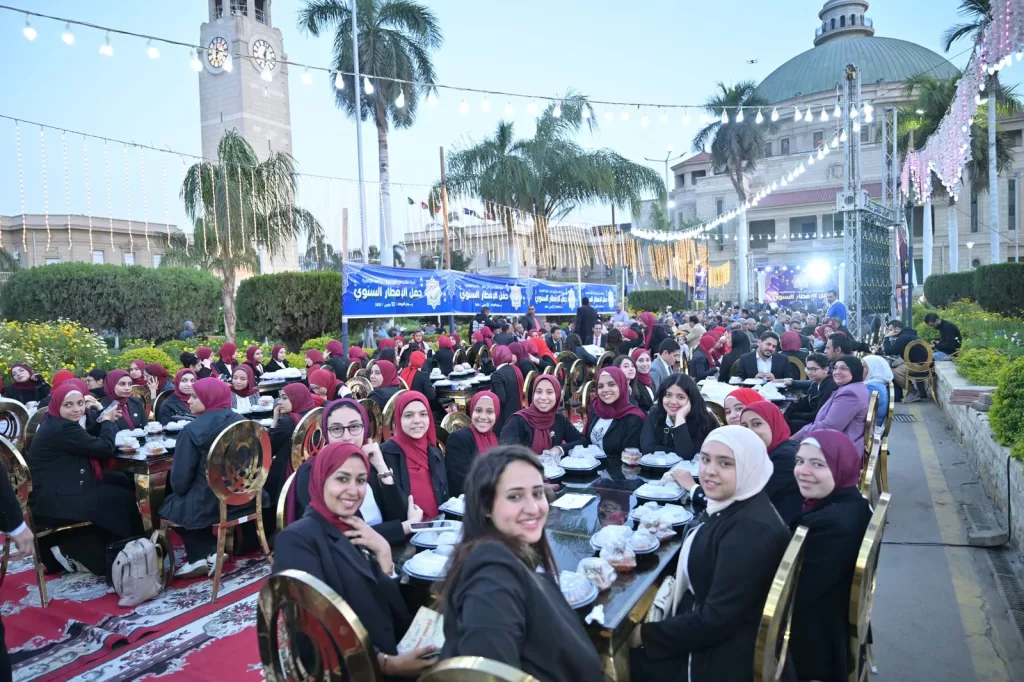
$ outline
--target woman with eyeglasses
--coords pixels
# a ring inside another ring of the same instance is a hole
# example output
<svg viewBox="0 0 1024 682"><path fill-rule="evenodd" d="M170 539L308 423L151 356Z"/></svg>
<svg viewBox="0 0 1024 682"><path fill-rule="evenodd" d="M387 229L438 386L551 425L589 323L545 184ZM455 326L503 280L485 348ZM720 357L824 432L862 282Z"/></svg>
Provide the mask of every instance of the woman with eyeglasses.
<svg viewBox="0 0 1024 682"><path fill-rule="evenodd" d="M397 396L394 414L394 435L380 447L387 470L387 475L393 476L399 489L422 509L425 518L435 518L439 512L438 507L449 498L449 492L443 452L438 447L435 427L428 400L424 395L416 391L408 390Z"/></svg>
<svg viewBox="0 0 1024 682"><path fill-rule="evenodd" d="M813 422L820 408L828 399L837 387L830 374L830 364L828 359L825 355L818 353L811 353L808 357L805 366L807 381L795 381L791 384L794 388L804 390L804 395L791 405L786 414L788 424L794 432Z"/></svg>
<svg viewBox="0 0 1024 682"><path fill-rule="evenodd" d="M863 366L860 360L851 355L844 355L834 362L832 369L832 377L837 387L818 412L813 422L799 430L792 438L801 442L810 432L831 429L844 433L858 449L863 450L865 429L869 398L867 388L863 382Z"/></svg>
<svg viewBox="0 0 1024 682"><path fill-rule="evenodd" d="M368 440L369 430L369 417L359 402L348 397L326 404L320 421L326 444L345 443L359 447L369 460L370 467L365 496L359 508L360 517L392 544L404 543L412 523L423 521L423 512L396 483L394 473L385 462L380 446L376 442ZM285 519L287 523L302 517L309 504L309 479L317 454L298 467L286 504Z"/></svg>

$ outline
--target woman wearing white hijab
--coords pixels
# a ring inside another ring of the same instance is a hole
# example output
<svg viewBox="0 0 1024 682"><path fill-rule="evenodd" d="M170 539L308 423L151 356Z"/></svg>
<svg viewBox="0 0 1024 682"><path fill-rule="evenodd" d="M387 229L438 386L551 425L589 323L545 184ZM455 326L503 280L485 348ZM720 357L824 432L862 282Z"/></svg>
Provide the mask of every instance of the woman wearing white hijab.
<svg viewBox="0 0 1024 682"><path fill-rule="evenodd" d="M774 469L763 441L752 430L732 425L713 430L702 444L700 456L700 481L708 500L708 520L687 535L678 561L674 614L660 622L637 625L628 642L634 650L631 662L631 678L685 682L752 681L755 646L761 613L779 563L790 540L790 533L763 490ZM781 680L791 682L796 679L788 662Z"/></svg>
<svg viewBox="0 0 1024 682"><path fill-rule="evenodd" d="M888 386L893 380L893 373L886 359L876 355L865 355L861 360L865 369L864 381L870 397L870 391L878 391L878 412L875 426L881 427L884 423L889 410L889 395Z"/></svg>

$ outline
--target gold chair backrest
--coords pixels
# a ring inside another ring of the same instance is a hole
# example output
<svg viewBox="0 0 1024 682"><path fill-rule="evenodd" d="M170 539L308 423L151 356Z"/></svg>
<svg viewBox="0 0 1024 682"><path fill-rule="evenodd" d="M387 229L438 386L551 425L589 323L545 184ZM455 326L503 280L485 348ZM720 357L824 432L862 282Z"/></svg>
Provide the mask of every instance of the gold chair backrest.
<svg viewBox="0 0 1024 682"><path fill-rule="evenodd" d="M903 358L909 372L923 373L932 371L934 354L930 345L921 339L917 339L907 344L903 354ZM910 361L912 350L918 347L923 347L927 352L927 358L922 364Z"/></svg>
<svg viewBox="0 0 1024 682"><path fill-rule="evenodd" d="M368 397L373 390L372 384L370 383L369 379L361 376L355 376L347 381L346 384L353 398L359 400Z"/></svg>
<svg viewBox="0 0 1024 682"><path fill-rule="evenodd" d="M569 383L570 389L573 395L580 393L586 381L586 371L587 367L585 362L581 358L571 365L569 377Z"/></svg>
<svg viewBox="0 0 1024 682"><path fill-rule="evenodd" d="M539 373L535 370L531 370L524 378L521 400L523 405L528 405L533 384Z"/></svg>
<svg viewBox="0 0 1024 682"><path fill-rule="evenodd" d="M367 441L382 442L381 438L383 430L383 419L380 407L377 402L370 398L363 398L358 401L367 412L369 421L369 431L367 435Z"/></svg>
<svg viewBox="0 0 1024 682"><path fill-rule="evenodd" d="M462 364L466 362L466 351L461 348L454 351L453 358L453 364Z"/></svg>
<svg viewBox="0 0 1024 682"><path fill-rule="evenodd" d="M617 354L611 351L607 351L601 355L597 362L595 371L599 371L603 368L607 366L611 366Z"/></svg>
<svg viewBox="0 0 1024 682"><path fill-rule="evenodd" d="M864 429L864 455L866 460L870 456L876 420L877 420L879 397L878 391L873 390L870 394Z"/></svg>
<svg viewBox="0 0 1024 682"><path fill-rule="evenodd" d="M807 378L805 364L797 357L789 356L789 363L798 369L798 376L799 380L806 380Z"/></svg>
<svg viewBox="0 0 1024 682"><path fill-rule="evenodd" d="M7 471L8 477L22 510L23 515L28 519L29 505L29 500L32 489L32 485L30 469L18 448L7 438L0 437L0 457Z"/></svg>
<svg viewBox="0 0 1024 682"><path fill-rule="evenodd" d="M260 590L258 601L257 630L259 653L265 676L271 682L318 680L329 682L355 681L380 682L382 677L368 633L356 614L329 586L304 571L286 570L271 576Z"/></svg>
<svg viewBox="0 0 1024 682"><path fill-rule="evenodd" d="M799 526L793 536L780 563L773 580L771 588L763 609L756 642L754 664L754 682L774 682L780 678L784 670L789 641L792 616L802 563L802 549L808 530L806 526Z"/></svg>
<svg viewBox="0 0 1024 682"><path fill-rule="evenodd" d="M132 391L133 396L139 398L143 402L148 416L151 412L152 404L152 398L148 386L133 386Z"/></svg>
<svg viewBox="0 0 1024 682"><path fill-rule="evenodd" d="M578 358L575 354L570 351L562 351L557 355L556 360L558 364L567 364L571 366Z"/></svg>
<svg viewBox="0 0 1024 682"><path fill-rule="evenodd" d="M729 372L730 377L738 376L740 371L740 364L738 358L731 366Z"/></svg>
<svg viewBox="0 0 1024 682"><path fill-rule="evenodd" d="M316 407L305 414L296 426L291 439L291 451L292 471L297 470L302 463L317 453L326 442L326 435L322 432L321 420L323 412L323 407Z"/></svg>
<svg viewBox="0 0 1024 682"><path fill-rule="evenodd" d="M887 386L888 396L888 406L886 415L883 426L883 430L881 436L883 443L887 443L888 436L890 432L893 419L895 403L895 393L893 381L889 381Z"/></svg>
<svg viewBox="0 0 1024 682"><path fill-rule="evenodd" d="M880 447L878 448L873 448L871 455L863 469L859 488L863 496L871 503L871 495L872 488L875 483L874 479L877 474Z"/></svg>
<svg viewBox="0 0 1024 682"><path fill-rule="evenodd" d="M405 380L404 378L398 377L399 385L400 385L402 389L408 390L410 388L408 384Z"/></svg>
<svg viewBox="0 0 1024 682"><path fill-rule="evenodd" d="M27 451L26 444L26 434L30 418L26 406L19 401L12 399L0 398L0 437L6 438L17 448ZM36 412L46 414L46 409L40 409Z"/></svg>
<svg viewBox="0 0 1024 682"><path fill-rule="evenodd" d="M450 412L441 421L440 426L449 434L460 429L470 427L470 417L466 414L462 412Z"/></svg>
<svg viewBox="0 0 1024 682"><path fill-rule="evenodd" d="M211 489L222 502L230 506L240 505L249 502L261 491L268 475L272 455L269 434L261 425L251 420L246 419L229 425L218 434L210 448L207 460L207 480Z"/></svg>
<svg viewBox="0 0 1024 682"><path fill-rule="evenodd" d="M164 403L175 392L168 390L158 394L153 404L153 415L154 419L157 419L161 408Z"/></svg>
<svg viewBox="0 0 1024 682"><path fill-rule="evenodd" d="M888 447L887 442L883 440L880 445L878 462L875 474L875 479L877 482L876 488L879 494L889 492L887 469Z"/></svg>
<svg viewBox="0 0 1024 682"><path fill-rule="evenodd" d="M849 650L854 659L851 666L851 679L860 680L864 677L862 673L866 660L866 650L876 582L876 576L883 536L891 497L889 493L883 493L880 497L865 532L856 561L851 590L849 606L850 645Z"/></svg>
<svg viewBox="0 0 1024 682"><path fill-rule="evenodd" d="M724 426L726 423L724 411L724 408L716 403L707 402L707 411L712 415L719 426Z"/></svg>
<svg viewBox="0 0 1024 682"><path fill-rule="evenodd" d="M352 361L349 365L346 374L346 379L350 380L354 378L359 370L363 368L358 361Z"/></svg>
<svg viewBox="0 0 1024 682"><path fill-rule="evenodd" d="M368 367L363 369L357 370L355 373L355 378L361 378L366 379L368 382L370 378L370 369L368 364Z"/></svg>
<svg viewBox="0 0 1024 682"><path fill-rule="evenodd" d="M596 391L596 387L593 381L588 381L583 387L581 391L581 402L584 419L585 422L589 417L589 409Z"/></svg>
<svg viewBox="0 0 1024 682"><path fill-rule="evenodd" d="M481 657L469 656L448 659L429 669L420 676L418 682L540 682L536 678L506 664Z"/></svg>
<svg viewBox="0 0 1024 682"><path fill-rule="evenodd" d="M32 441L39 427L45 418L47 413L46 409L39 409L29 418L25 432L25 444L23 450L27 455L30 451Z"/></svg>
<svg viewBox="0 0 1024 682"><path fill-rule="evenodd" d="M554 365L548 365L543 369L542 374L549 375L554 375L556 366Z"/></svg>
<svg viewBox="0 0 1024 682"><path fill-rule="evenodd" d="M276 513L276 530L279 531L286 527L286 511L288 498L291 488L294 484L296 478L297 472L293 472L286 480L280 492L277 504Z"/></svg>
<svg viewBox="0 0 1024 682"><path fill-rule="evenodd" d="M392 429L395 416L395 412L398 398L407 389L398 389L386 403L382 415L381 425L383 430L387 431Z"/></svg>

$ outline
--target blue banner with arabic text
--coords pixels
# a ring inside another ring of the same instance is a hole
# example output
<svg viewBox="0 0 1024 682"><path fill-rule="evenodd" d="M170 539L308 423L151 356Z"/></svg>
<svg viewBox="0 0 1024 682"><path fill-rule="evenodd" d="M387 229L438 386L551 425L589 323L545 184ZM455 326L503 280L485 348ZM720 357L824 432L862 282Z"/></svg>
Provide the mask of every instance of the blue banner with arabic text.
<svg viewBox="0 0 1024 682"><path fill-rule="evenodd" d="M448 290L452 299L455 314L476 314L482 306L487 306L491 315L522 315L526 313L529 302L529 281L497 278L478 275L455 271L451 271L448 275Z"/></svg>
<svg viewBox="0 0 1024 682"><path fill-rule="evenodd" d="M418 270L345 263L343 269L343 290L342 305L343 315L347 317L422 316L451 313L452 303L449 293L447 272L443 271Z"/></svg>

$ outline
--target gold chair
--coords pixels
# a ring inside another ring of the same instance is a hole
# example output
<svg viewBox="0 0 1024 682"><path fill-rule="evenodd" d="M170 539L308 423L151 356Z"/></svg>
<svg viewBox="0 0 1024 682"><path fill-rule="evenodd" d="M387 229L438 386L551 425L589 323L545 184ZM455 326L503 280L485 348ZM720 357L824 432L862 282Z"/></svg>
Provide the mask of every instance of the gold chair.
<svg viewBox="0 0 1024 682"><path fill-rule="evenodd" d="M369 431L367 434L367 441L383 442L382 436L383 430L383 419L381 409L374 399L364 398L358 401L364 408L368 414L369 424Z"/></svg>
<svg viewBox="0 0 1024 682"><path fill-rule="evenodd" d="M27 452L26 433L30 419L27 409L24 404L16 400L4 398L0 398L0 437L5 438L21 451ZM36 411L45 415L46 409Z"/></svg>
<svg viewBox="0 0 1024 682"><path fill-rule="evenodd" d="M937 390L933 351L929 344L920 339L918 339L907 344L903 354L903 358L907 369L907 384L915 384L924 383L931 389L933 398L937 401ZM923 347L927 353L927 359L921 363L913 363L910 359L913 349Z"/></svg>
<svg viewBox="0 0 1024 682"><path fill-rule="evenodd" d="M269 435L265 429L256 422L248 419L228 425L215 439L207 456L207 483L219 500L219 522L213 526L217 534L217 550L211 602L216 603L221 580L228 529L255 520L261 546L271 565L273 561L264 530L263 519L259 503L268 473L272 455ZM255 500L255 507L250 513L234 518L228 518L228 508L248 505ZM176 524L162 518L162 529L174 528Z"/></svg>
<svg viewBox="0 0 1024 682"><path fill-rule="evenodd" d="M468 427L470 424L470 417L464 413L458 411L446 414L436 428L436 432L442 452L446 452L447 440L450 434L459 429Z"/></svg>
<svg viewBox="0 0 1024 682"><path fill-rule="evenodd" d="M132 391L133 396L139 398L143 402L147 417L150 419L154 418L152 409L153 405L153 400L148 386L133 386Z"/></svg>
<svg viewBox="0 0 1024 682"><path fill-rule="evenodd" d="M380 682L382 678L368 633L355 613L328 585L304 571L287 570L271 576L261 589L258 598L257 631L259 653L265 676L269 682L316 680L335 682L350 681Z"/></svg>
<svg viewBox="0 0 1024 682"><path fill-rule="evenodd" d="M585 426L589 417L589 409L593 400L596 387L593 381L588 381L583 387L581 391L581 407L583 414L583 422Z"/></svg>
<svg viewBox="0 0 1024 682"><path fill-rule="evenodd" d="M607 351L601 355L596 364L595 373L608 366L611 366L617 354L611 351Z"/></svg>
<svg viewBox="0 0 1024 682"><path fill-rule="evenodd" d="M890 432L893 419L895 404L895 395L894 384L890 380L887 387L889 400L888 403L888 408L884 422L881 437L883 443L887 444L888 436Z"/></svg>
<svg viewBox="0 0 1024 682"><path fill-rule="evenodd" d="M350 380L354 378L357 372L362 368L361 364L357 360L350 363L346 372L346 380Z"/></svg>
<svg viewBox="0 0 1024 682"><path fill-rule="evenodd" d="M775 574L771 588L763 609L756 642L754 664L754 682L774 682L780 678L784 670L788 648L792 616L802 563L802 549L808 530L806 526L799 526L794 534Z"/></svg>
<svg viewBox="0 0 1024 682"><path fill-rule="evenodd" d="M873 502L872 497L872 490L875 485L875 477L877 474L880 447L873 449L872 453L866 465L862 470L859 488L861 493L870 503Z"/></svg>
<svg viewBox="0 0 1024 682"><path fill-rule="evenodd" d="M805 365L799 358L790 356L789 359L789 363L794 367L795 367L798 373L798 380L806 380L807 378Z"/></svg>
<svg viewBox="0 0 1024 682"><path fill-rule="evenodd" d="M367 377L355 376L346 382L346 386L348 387L351 394L354 399L359 400L366 398L372 393L373 389L372 385Z"/></svg>
<svg viewBox="0 0 1024 682"><path fill-rule="evenodd" d="M39 540L50 535L92 525L90 522L71 523L63 526L39 529L35 525L29 504L32 488L31 473L27 464L21 454L11 441L0 436L0 456L6 468L10 482L18 500L25 522L35 536L33 558L34 566L42 607L48 606L49 601L44 573L44 567L40 558ZM9 561L11 541L10 537L5 535L2 560L0 558L0 585L5 577ZM45 414L45 410L40 411Z"/></svg>
<svg viewBox="0 0 1024 682"><path fill-rule="evenodd" d="M849 667L852 671L849 678L852 682L863 682L868 679L868 669L874 666L873 652L868 641L879 557L891 497L889 493L883 493L875 507L856 560L849 605L850 644L849 649L852 660Z"/></svg>
<svg viewBox="0 0 1024 682"><path fill-rule="evenodd" d="M578 358L575 354L570 351L563 351L557 355L556 360L558 364L567 364L571 366Z"/></svg>
<svg viewBox="0 0 1024 682"><path fill-rule="evenodd" d="M484 360L489 360L490 356L490 353L486 346L480 348L476 355L476 358L473 364L474 369L479 370Z"/></svg>
<svg viewBox="0 0 1024 682"><path fill-rule="evenodd" d="M453 355L453 364L462 364L466 362L466 352L463 348L458 348Z"/></svg>
<svg viewBox="0 0 1024 682"><path fill-rule="evenodd" d="M326 442L326 436L323 432L321 422L323 411L323 407L316 407L305 414L296 426L291 439L291 468L294 473L302 463L317 453Z"/></svg>
<svg viewBox="0 0 1024 682"><path fill-rule="evenodd" d="M871 454L872 446L874 439L874 426L877 419L879 398L878 391L871 391L864 427L864 445L863 462L867 461Z"/></svg>
<svg viewBox="0 0 1024 682"><path fill-rule="evenodd" d="M407 390L410 388L404 378L398 377L399 385L400 385L402 389Z"/></svg>
<svg viewBox="0 0 1024 682"><path fill-rule="evenodd" d="M429 669L420 676L418 682L540 682L536 678L506 664L481 657L464 656L448 659Z"/></svg>
<svg viewBox="0 0 1024 682"><path fill-rule="evenodd" d="M719 426L723 426L726 424L726 420L724 411L724 407L715 403L707 402L707 411L713 416Z"/></svg>
<svg viewBox="0 0 1024 682"><path fill-rule="evenodd" d="M26 426L25 435L25 445L23 451L29 454L32 441L39 427L45 418L48 411L44 409L42 410L38 410L30 417Z"/></svg>
<svg viewBox="0 0 1024 682"><path fill-rule="evenodd" d="M286 514L288 496L297 476L297 470L287 478L281 490L278 500L276 511L276 530L279 531L286 527L287 523Z"/></svg>
<svg viewBox="0 0 1024 682"><path fill-rule="evenodd" d="M878 493L889 493L887 470L888 446L887 441L882 440L879 450L879 454L876 475Z"/></svg>
<svg viewBox="0 0 1024 682"><path fill-rule="evenodd" d="M524 377L523 390L521 398L521 404L528 406L533 384L538 375L537 370L532 370Z"/></svg>
<svg viewBox="0 0 1024 682"><path fill-rule="evenodd" d="M399 389L387 402L382 413L381 426L381 432L382 442L389 439L394 431L393 426L398 396L405 392L405 389Z"/></svg>
<svg viewBox="0 0 1024 682"><path fill-rule="evenodd" d="M553 365L547 365L542 372L542 374L549 375L554 375L555 371L555 366Z"/></svg>
<svg viewBox="0 0 1024 682"><path fill-rule="evenodd" d="M164 403L174 392L169 390L168 391L164 391L158 394L153 404L153 418L157 420L161 408Z"/></svg>

